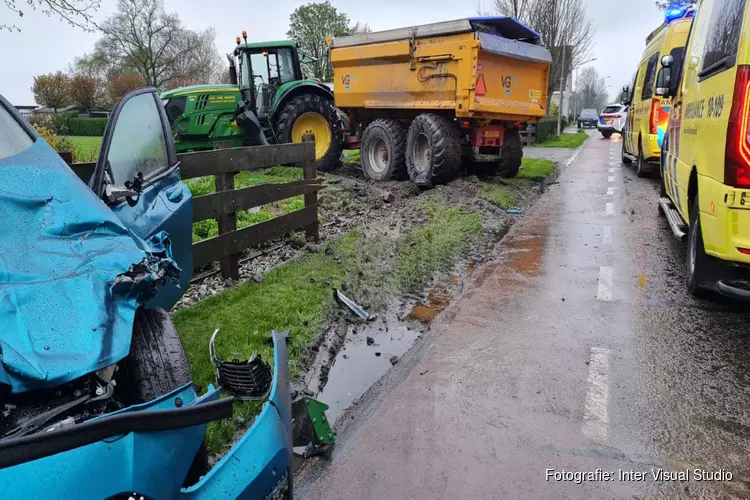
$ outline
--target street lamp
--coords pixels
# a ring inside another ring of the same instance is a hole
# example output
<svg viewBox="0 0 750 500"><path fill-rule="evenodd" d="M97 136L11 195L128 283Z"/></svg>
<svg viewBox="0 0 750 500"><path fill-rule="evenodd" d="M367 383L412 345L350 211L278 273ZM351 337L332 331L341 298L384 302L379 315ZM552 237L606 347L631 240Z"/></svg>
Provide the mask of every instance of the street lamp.
<svg viewBox="0 0 750 500"><path fill-rule="evenodd" d="M576 73L575 78L575 83L574 88L578 88L580 73L580 68L590 63L598 60L596 57L591 59L587 60L580 63L575 66ZM577 117L579 113L580 98L580 94L576 95L575 116Z"/></svg>

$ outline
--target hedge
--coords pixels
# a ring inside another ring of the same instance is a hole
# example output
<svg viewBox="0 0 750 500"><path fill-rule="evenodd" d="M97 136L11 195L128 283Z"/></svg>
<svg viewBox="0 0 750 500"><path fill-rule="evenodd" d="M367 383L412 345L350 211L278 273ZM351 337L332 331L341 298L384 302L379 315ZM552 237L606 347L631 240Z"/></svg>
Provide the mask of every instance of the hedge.
<svg viewBox="0 0 750 500"><path fill-rule="evenodd" d="M557 138L557 118L546 118L537 123L536 143L540 143L548 140ZM565 126L563 123L563 127Z"/></svg>
<svg viewBox="0 0 750 500"><path fill-rule="evenodd" d="M72 118L69 123L69 135L76 136L103 136L109 118Z"/></svg>

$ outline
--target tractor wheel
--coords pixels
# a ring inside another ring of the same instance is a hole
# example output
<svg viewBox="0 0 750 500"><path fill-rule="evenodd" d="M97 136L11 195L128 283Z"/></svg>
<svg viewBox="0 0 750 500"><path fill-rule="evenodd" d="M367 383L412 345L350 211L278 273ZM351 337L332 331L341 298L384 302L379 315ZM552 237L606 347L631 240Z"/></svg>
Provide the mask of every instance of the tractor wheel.
<svg viewBox="0 0 750 500"><path fill-rule="evenodd" d="M407 130L400 121L389 119L378 119L369 124L363 135L361 150L361 161L364 174L367 178L378 181L399 180L407 178L406 163Z"/></svg>
<svg viewBox="0 0 750 500"><path fill-rule="evenodd" d="M448 181L458 174L461 163L461 146L458 128L448 120L438 115L430 113L418 115L413 121L408 131L407 140L406 164L408 173L411 180L420 187L431 187L435 184Z"/></svg>
<svg viewBox="0 0 750 500"><path fill-rule="evenodd" d="M521 136L518 129L507 129L504 135L504 142L502 148L502 158L500 162L495 165L493 174L505 178L512 178L516 177L522 164L523 156L523 146Z"/></svg>
<svg viewBox="0 0 750 500"><path fill-rule="evenodd" d="M278 115L275 126L277 136L280 143L302 143L304 135L311 135L315 137L315 151L316 155L315 166L317 170L327 172L333 170L339 163L342 150L342 126L338 111L332 102L321 96L313 94L306 94L293 99L286 104Z"/></svg>

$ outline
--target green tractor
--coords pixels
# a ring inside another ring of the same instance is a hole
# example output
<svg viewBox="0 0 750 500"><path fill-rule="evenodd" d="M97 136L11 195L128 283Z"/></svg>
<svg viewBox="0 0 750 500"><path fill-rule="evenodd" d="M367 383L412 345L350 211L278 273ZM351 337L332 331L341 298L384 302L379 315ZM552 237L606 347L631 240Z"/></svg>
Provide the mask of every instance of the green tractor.
<svg viewBox="0 0 750 500"><path fill-rule="evenodd" d="M272 143L300 143L306 134L315 138L316 169L328 172L338 165L343 145L343 123L334 102L332 90L317 80L304 78L301 65L305 58L294 41L247 43L244 31L245 42L241 43L239 37L233 55L228 55L230 63L230 74L233 84L225 85L206 85L180 88L163 93L162 97L179 152Z"/></svg>

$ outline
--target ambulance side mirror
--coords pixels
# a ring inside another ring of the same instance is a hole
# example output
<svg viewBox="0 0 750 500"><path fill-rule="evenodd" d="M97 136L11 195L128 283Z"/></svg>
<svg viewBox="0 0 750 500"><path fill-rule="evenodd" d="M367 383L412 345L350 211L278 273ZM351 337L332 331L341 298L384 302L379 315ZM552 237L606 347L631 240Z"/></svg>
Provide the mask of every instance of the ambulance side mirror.
<svg viewBox="0 0 750 500"><path fill-rule="evenodd" d="M656 95L662 97L671 97L671 91L672 67L662 67L659 71L657 76L657 80L655 92Z"/></svg>

